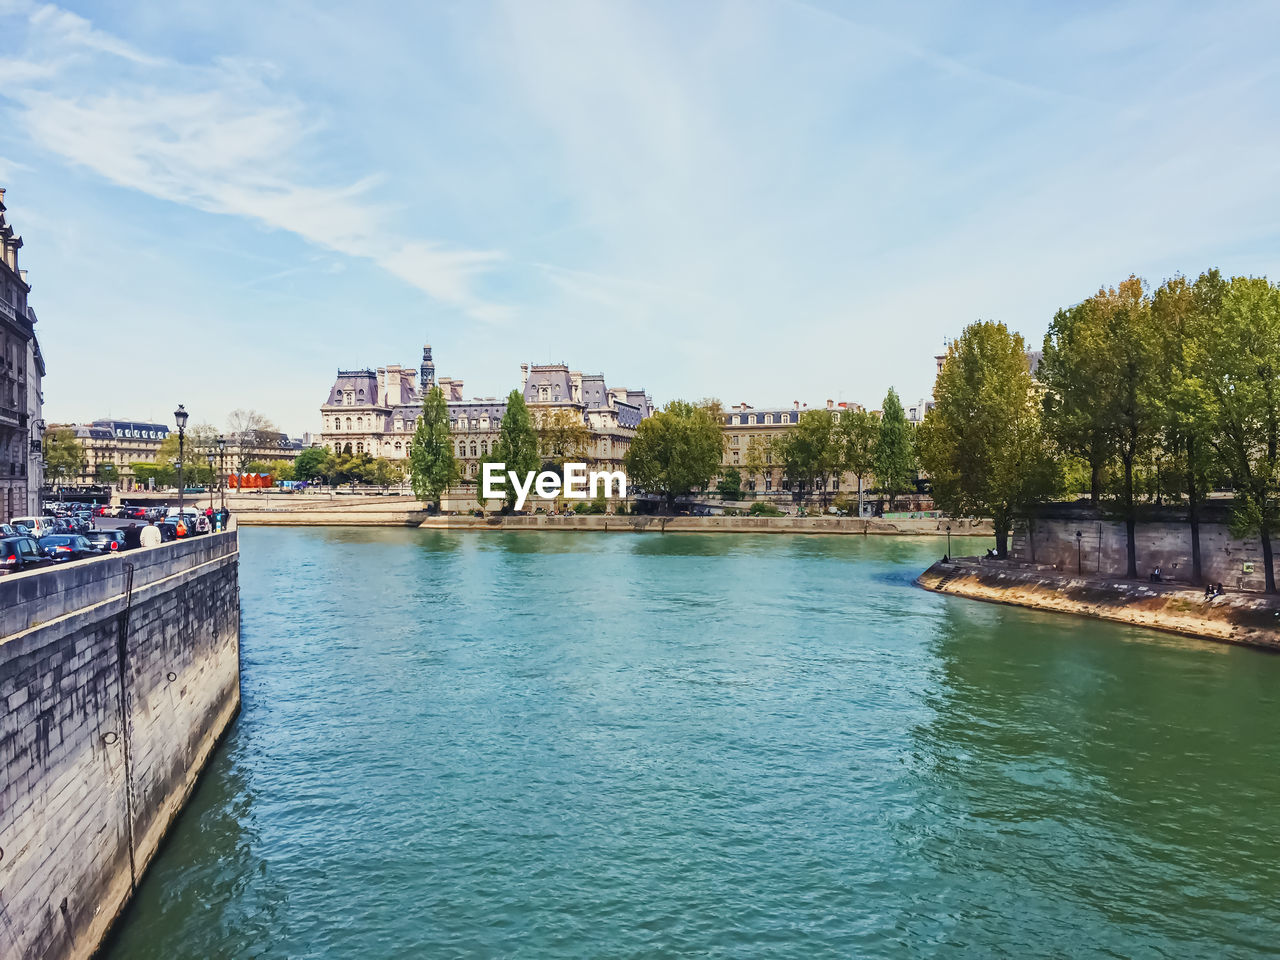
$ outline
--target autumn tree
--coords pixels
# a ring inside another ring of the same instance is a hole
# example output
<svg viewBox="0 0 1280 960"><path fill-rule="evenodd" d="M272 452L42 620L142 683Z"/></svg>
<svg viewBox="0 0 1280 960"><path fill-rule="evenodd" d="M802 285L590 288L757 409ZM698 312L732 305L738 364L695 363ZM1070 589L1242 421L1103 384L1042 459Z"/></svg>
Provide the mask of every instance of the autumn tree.
<svg viewBox="0 0 1280 960"><path fill-rule="evenodd" d="M1059 476L1041 422L1039 404L1026 360L1024 340L1001 324L980 321L969 326L951 345L935 386L935 406L927 412L917 437L921 466L930 476L934 501L951 516L990 516L995 529L997 555L1007 556L1008 533L1017 512L1056 493Z"/></svg>
<svg viewBox="0 0 1280 960"><path fill-rule="evenodd" d="M240 472L245 472L248 464L257 451L270 436L280 433L274 424L261 413L250 409L236 409L229 414L225 436L227 452Z"/></svg>
<svg viewBox="0 0 1280 960"><path fill-rule="evenodd" d="M540 411L533 422L544 469L562 471L566 462L581 462L586 459L590 438L588 429L581 413L571 408L561 407Z"/></svg>

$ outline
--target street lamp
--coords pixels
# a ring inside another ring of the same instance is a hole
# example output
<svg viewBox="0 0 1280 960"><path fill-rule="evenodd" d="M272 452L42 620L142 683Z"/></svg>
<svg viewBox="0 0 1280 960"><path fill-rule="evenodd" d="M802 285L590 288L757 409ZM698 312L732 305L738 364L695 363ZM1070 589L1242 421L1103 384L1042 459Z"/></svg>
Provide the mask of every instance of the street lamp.
<svg viewBox="0 0 1280 960"><path fill-rule="evenodd" d="M1078 530L1076 533L1077 547L1077 574L1080 575L1082 571L1081 555L1082 535L1083 537L1082 531Z"/></svg>
<svg viewBox="0 0 1280 960"><path fill-rule="evenodd" d="M185 431L188 415L183 404L179 404L174 413L174 417L177 425L179 438L179 456L177 461L179 494L179 523L181 520L183 511L185 486L182 473L184 451Z"/></svg>
<svg viewBox="0 0 1280 960"><path fill-rule="evenodd" d="M211 518L213 511L213 500L214 474L215 454L210 450L207 455L207 459L210 472L210 482L209 493L210 507L209 507Z"/></svg>
<svg viewBox="0 0 1280 960"><path fill-rule="evenodd" d="M951 525L948 523L946 527L947 537L947 555L950 559L951 549Z"/></svg>
<svg viewBox="0 0 1280 960"><path fill-rule="evenodd" d="M225 513L225 477L224 460L226 441L225 436L219 435L217 439L219 462L219 477L220 509Z"/></svg>

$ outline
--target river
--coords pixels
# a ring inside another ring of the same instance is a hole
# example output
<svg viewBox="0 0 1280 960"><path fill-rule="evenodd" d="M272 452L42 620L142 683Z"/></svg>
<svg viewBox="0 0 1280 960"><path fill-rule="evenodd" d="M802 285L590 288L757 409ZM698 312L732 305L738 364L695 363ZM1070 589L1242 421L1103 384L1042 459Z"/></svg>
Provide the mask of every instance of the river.
<svg viewBox="0 0 1280 960"><path fill-rule="evenodd" d="M946 548L933 539L761 535L484 533L342 528L249 528L241 531L243 710L121 921L108 958L730 957L1255 956L1280 945L1280 763L1280 657L1127 627L940 596L913 587L912 578Z"/></svg>

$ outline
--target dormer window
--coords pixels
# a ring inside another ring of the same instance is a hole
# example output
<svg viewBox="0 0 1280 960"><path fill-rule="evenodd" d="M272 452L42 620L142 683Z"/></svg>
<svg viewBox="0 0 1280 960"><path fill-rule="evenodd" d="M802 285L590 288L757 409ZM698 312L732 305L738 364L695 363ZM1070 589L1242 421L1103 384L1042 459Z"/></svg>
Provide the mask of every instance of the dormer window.
<svg viewBox="0 0 1280 960"><path fill-rule="evenodd" d="M753 414L748 416L748 425L756 425L756 415Z"/></svg>
<svg viewBox="0 0 1280 960"><path fill-rule="evenodd" d="M767 425L771 425L773 422L773 418L772 414L764 414L764 423Z"/></svg>

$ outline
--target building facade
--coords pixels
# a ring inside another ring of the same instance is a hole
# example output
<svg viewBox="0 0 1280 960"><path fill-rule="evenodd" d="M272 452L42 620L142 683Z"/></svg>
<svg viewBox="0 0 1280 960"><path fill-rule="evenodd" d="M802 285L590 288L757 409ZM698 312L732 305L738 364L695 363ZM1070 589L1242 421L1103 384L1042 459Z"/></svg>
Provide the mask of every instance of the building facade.
<svg viewBox="0 0 1280 960"><path fill-rule="evenodd" d="M801 415L812 408L795 400L791 408L756 408L744 403L734 405L723 417L723 431L725 436L723 469L736 468L742 477L742 489L761 495L786 498L791 495L791 482L784 474L781 464L776 463L772 451L773 442L799 423ZM837 422L844 412L864 409L860 405L827 399L825 407ZM846 489L856 489L856 479L837 476L827 481L827 489L833 493Z"/></svg>
<svg viewBox="0 0 1280 960"><path fill-rule="evenodd" d="M38 509L39 488L31 491L32 459L40 460L40 417L31 415L32 378L41 375L43 363L33 366L32 361L38 354L38 347L33 349L35 315L28 305L29 286L25 273L19 266L19 251L24 243L7 221L4 200L5 189L0 188L0 522L30 512L33 505ZM38 381L33 388L39 392Z"/></svg>
<svg viewBox="0 0 1280 960"><path fill-rule="evenodd" d="M505 397L464 397L464 380L437 376L430 345L425 345L419 368L390 365L376 369L340 370L321 411L322 428L318 444L334 453L363 454L395 460L405 460L421 413L426 391L439 385L447 403L456 457L463 480L475 480L493 451L506 408ZM563 364L522 365L522 391L536 424L561 412L585 427L587 440L583 460L598 467L620 465L641 420L652 411L652 402L644 391L608 387L602 374L583 375Z"/></svg>

